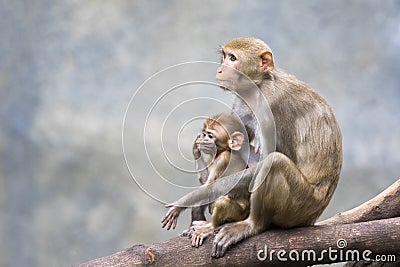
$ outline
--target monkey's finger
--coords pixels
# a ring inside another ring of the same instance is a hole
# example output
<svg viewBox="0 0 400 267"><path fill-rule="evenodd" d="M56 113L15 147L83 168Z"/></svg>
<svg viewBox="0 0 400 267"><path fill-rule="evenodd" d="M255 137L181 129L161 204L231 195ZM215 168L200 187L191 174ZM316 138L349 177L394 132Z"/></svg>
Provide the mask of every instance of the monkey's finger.
<svg viewBox="0 0 400 267"><path fill-rule="evenodd" d="M204 238L202 237L201 236L199 242L198 246L201 246L203 244Z"/></svg>
<svg viewBox="0 0 400 267"><path fill-rule="evenodd" d="M217 234L213 242L213 245L212 252L211 256L215 258L219 258L223 256L232 242L232 240L228 235L221 232L218 234Z"/></svg>
<svg viewBox="0 0 400 267"><path fill-rule="evenodd" d="M164 216L161 221L161 223L165 223L166 221L170 220L171 215L169 210Z"/></svg>
<svg viewBox="0 0 400 267"><path fill-rule="evenodd" d="M201 238L202 237L198 236L196 238L196 247L198 248L201 242Z"/></svg>
<svg viewBox="0 0 400 267"><path fill-rule="evenodd" d="M195 235L192 239L192 246L195 247L199 247L199 236Z"/></svg>
<svg viewBox="0 0 400 267"><path fill-rule="evenodd" d="M170 216L170 213L172 212L169 211L163 216L162 221L163 221L167 220Z"/></svg>
<svg viewBox="0 0 400 267"><path fill-rule="evenodd" d="M198 247L198 236L194 236L196 237L194 238L192 246L194 247Z"/></svg>
<svg viewBox="0 0 400 267"><path fill-rule="evenodd" d="M169 213L170 214L166 213L168 214L163 218L163 225L162 229L163 228L166 226L167 226L167 230L168 230L172 227L171 226L173 219L173 215Z"/></svg>
<svg viewBox="0 0 400 267"><path fill-rule="evenodd" d="M167 221L164 217L161 223L162 223L162 228L166 228L165 227L168 223L168 219Z"/></svg>
<svg viewBox="0 0 400 267"><path fill-rule="evenodd" d="M166 216L164 216L161 221L161 222L163 225L164 228L164 223L166 220Z"/></svg>
<svg viewBox="0 0 400 267"><path fill-rule="evenodd" d="M176 219L172 217L173 218L170 218L167 230L170 230L172 226L172 229L175 229L177 220Z"/></svg>
<svg viewBox="0 0 400 267"><path fill-rule="evenodd" d="M170 230L173 224L173 219L171 218L169 218L167 222L167 230Z"/></svg>

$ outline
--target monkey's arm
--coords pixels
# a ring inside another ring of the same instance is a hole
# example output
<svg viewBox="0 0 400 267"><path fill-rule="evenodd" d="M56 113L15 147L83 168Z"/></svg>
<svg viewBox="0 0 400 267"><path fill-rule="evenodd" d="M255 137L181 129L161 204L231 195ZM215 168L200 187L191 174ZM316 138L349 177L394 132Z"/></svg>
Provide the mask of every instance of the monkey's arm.
<svg viewBox="0 0 400 267"><path fill-rule="evenodd" d="M168 231L171 227L175 229L180 212L189 207L195 207L202 206L214 201L220 196L225 195L234 188L245 188L244 190L248 189L250 182L256 170L255 166L247 169L234 174L229 176L221 177L214 182L209 184L207 183L201 186L197 189L187 194L175 202L170 204L166 205L169 209L166 215L161 219L162 228L166 228Z"/></svg>
<svg viewBox="0 0 400 267"><path fill-rule="evenodd" d="M251 181L253 177L257 170L257 166L253 166L249 168L229 176L221 177L212 183L207 183L201 186L195 190L187 194L178 200L173 203L166 205L166 207L170 208L167 213L162 219L162 228L167 227L168 231L171 227L175 229L180 212L189 207L193 207L195 208L206 205L216 200L220 196L225 195L234 188L243 188L243 190L248 190Z"/></svg>
<svg viewBox="0 0 400 267"><path fill-rule="evenodd" d="M198 134L194 143L192 152L195 160L195 166L198 173L197 173L199 181L201 185L205 184L208 178L209 174L208 170L207 165L201 156L200 148L199 150L198 146L201 138L200 139L200 134Z"/></svg>
<svg viewBox="0 0 400 267"><path fill-rule="evenodd" d="M216 180L220 178L226 170L229 164L231 152L227 151L224 151L217 156L212 163L208 168L209 172L209 175L207 180L207 184L212 183Z"/></svg>
<svg viewBox="0 0 400 267"><path fill-rule="evenodd" d="M208 184L203 185L191 192L182 197L178 200L168 206L182 207L186 208L188 207L202 205L207 204L213 201L220 196L225 195L234 188L248 188L251 181L256 170L256 165L249 168L239 172L232 175L227 176L218 178L215 182Z"/></svg>
<svg viewBox="0 0 400 267"><path fill-rule="evenodd" d="M209 176L209 172L206 164L202 158L203 157L199 157L199 158L195 160L196 167L197 173L198 178L201 185L205 184L207 181Z"/></svg>
<svg viewBox="0 0 400 267"><path fill-rule="evenodd" d="M194 143L193 146L192 152L195 160L195 167L197 171L197 175L200 183L202 185L206 183L209 175L209 172L206 164L201 156L201 153L199 148L198 147L199 142L200 138L200 134L198 134ZM191 221L190 225L191 227L193 221L205 221L206 219L204 212L206 208L206 206L202 205L204 206L197 206L192 208L191 213Z"/></svg>

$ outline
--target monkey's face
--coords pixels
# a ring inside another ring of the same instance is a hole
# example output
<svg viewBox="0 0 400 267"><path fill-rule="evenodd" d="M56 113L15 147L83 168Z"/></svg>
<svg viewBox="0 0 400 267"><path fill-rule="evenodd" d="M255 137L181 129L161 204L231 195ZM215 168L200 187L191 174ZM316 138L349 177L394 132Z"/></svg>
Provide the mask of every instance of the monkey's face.
<svg viewBox="0 0 400 267"><path fill-rule="evenodd" d="M201 137L197 139L196 143L198 147L202 154L206 154L210 155L217 156L223 151L230 150L229 145L229 135L226 128L222 125L212 119L208 119L205 123L202 132Z"/></svg>
<svg viewBox="0 0 400 267"><path fill-rule="evenodd" d="M214 130L205 128L203 130L200 138L198 138L196 142L198 147L201 152L207 154L212 155L216 155L217 151L216 142L216 133Z"/></svg>
<svg viewBox="0 0 400 267"><path fill-rule="evenodd" d="M238 52L228 49L221 49L222 55L221 64L217 71L216 77L218 84L222 89L227 90L238 91L238 89L243 87L246 82L246 80L248 84L250 81L246 74L241 70L244 69L241 65L245 65L245 61L244 61L242 56Z"/></svg>
<svg viewBox="0 0 400 267"><path fill-rule="evenodd" d="M263 80L267 73L268 73L274 69L274 65L271 51L266 44L255 39L243 38L239 38L233 40L221 48L222 59L221 64L217 71L216 78L218 83L221 88L231 90L239 93L243 93L249 90L254 90L254 85L259 85Z"/></svg>

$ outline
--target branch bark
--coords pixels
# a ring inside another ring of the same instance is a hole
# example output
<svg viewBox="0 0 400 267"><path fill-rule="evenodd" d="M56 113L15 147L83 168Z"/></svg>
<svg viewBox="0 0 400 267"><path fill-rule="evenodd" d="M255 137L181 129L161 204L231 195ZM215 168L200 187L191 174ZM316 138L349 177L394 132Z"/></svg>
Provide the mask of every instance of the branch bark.
<svg viewBox="0 0 400 267"><path fill-rule="evenodd" d="M351 266L362 266L362 252L367 253L368 258L374 259L376 255L383 255L395 257L395 262L389 262L385 265L380 264L374 266L395 266L400 263L400 179L376 197L353 209L336 215L314 226L284 230L279 229L269 230L259 235L250 238L230 248L224 257L220 259L213 259L210 255L213 237L209 237L200 248L193 248L188 237L178 237L159 243L144 245L137 245L109 256L97 259L80 265L85 267L100 266L139 266L143 265L166 266L242 266L247 265L254 266L267 264L289 266L306 266L318 263L330 263L348 261L354 261ZM294 261L289 260L298 256L300 260ZM278 256L288 259L282 262ZM355 256L357 251L359 258L350 258ZM266 257L264 261L260 260L257 255L262 259ZM341 249L343 243L347 244ZM371 264L368 260L365 264ZM286 252L277 252L281 250Z"/></svg>
<svg viewBox="0 0 400 267"><path fill-rule="evenodd" d="M378 195L372 199L352 209L342 213L339 213L334 216L316 224L317 225L330 225L351 223L368 221L380 219L391 218L400 216L400 179L394 183Z"/></svg>

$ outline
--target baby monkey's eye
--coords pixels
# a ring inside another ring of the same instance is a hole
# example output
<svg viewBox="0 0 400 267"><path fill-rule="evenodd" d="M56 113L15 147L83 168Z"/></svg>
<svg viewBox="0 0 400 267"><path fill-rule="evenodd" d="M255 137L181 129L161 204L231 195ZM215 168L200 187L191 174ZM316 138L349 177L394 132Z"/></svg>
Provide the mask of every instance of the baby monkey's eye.
<svg viewBox="0 0 400 267"><path fill-rule="evenodd" d="M213 138L213 134L209 133L208 136L211 140Z"/></svg>
<svg viewBox="0 0 400 267"><path fill-rule="evenodd" d="M234 55L230 55L230 60L232 61L236 61L237 59Z"/></svg>

